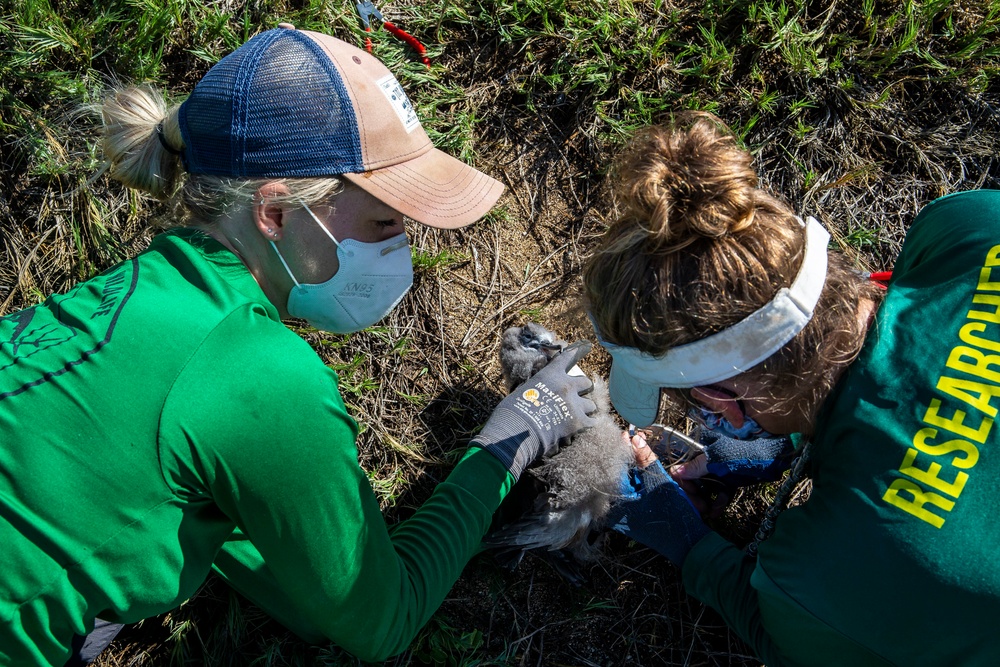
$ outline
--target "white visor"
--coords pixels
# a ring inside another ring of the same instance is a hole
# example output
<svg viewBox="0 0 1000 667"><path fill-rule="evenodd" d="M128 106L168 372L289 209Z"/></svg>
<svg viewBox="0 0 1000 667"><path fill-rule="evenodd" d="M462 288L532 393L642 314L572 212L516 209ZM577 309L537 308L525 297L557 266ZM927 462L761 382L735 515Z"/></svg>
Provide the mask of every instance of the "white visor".
<svg viewBox="0 0 1000 667"><path fill-rule="evenodd" d="M769 303L734 325L700 340L673 348L660 356L655 356L631 347L614 345L602 339L594 326L598 339L614 359L609 380L610 397L615 408L629 423L642 427L655 423L659 408L661 387L688 388L709 385L735 376L755 366L779 350L804 328L810 320L824 285L827 271L827 248L830 236L818 221L810 216L805 224L806 234L804 258L798 274L790 287L780 289Z"/></svg>

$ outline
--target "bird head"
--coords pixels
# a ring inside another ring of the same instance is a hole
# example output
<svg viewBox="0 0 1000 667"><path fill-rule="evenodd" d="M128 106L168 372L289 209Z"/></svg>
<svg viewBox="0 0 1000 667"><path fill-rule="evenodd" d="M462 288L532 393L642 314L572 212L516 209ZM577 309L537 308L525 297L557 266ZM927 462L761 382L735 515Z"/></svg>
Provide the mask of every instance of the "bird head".
<svg viewBox="0 0 1000 667"><path fill-rule="evenodd" d="M564 349L566 342L556 338L555 334L537 323L529 322L520 328L519 341L523 348L533 350L537 350L549 360Z"/></svg>
<svg viewBox="0 0 1000 667"><path fill-rule="evenodd" d="M500 360L507 390L511 391L543 367L566 346L566 342L557 338L554 333L536 323L530 322L520 327L511 327L504 332L501 342Z"/></svg>

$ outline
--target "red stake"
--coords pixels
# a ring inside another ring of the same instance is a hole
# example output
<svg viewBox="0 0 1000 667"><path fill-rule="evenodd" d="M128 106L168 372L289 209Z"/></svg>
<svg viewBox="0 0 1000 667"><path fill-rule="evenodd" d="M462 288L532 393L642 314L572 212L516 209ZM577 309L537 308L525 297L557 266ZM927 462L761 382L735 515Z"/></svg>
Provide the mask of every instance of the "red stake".
<svg viewBox="0 0 1000 667"><path fill-rule="evenodd" d="M426 49L422 43L414 36L399 28L389 21L383 21L383 27L398 38L405 42L419 54L423 63L430 69L430 63L429 59L426 55Z"/></svg>
<svg viewBox="0 0 1000 667"><path fill-rule="evenodd" d="M867 273L866 277L878 287L884 290L887 289L887 284L890 280L892 276L892 271L882 271L880 272L875 272Z"/></svg>

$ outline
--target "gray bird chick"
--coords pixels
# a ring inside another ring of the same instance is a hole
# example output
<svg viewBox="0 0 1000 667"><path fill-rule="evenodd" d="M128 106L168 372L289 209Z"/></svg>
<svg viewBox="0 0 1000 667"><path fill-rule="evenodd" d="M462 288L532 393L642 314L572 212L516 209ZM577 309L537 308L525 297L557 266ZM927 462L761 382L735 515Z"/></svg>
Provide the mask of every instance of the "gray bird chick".
<svg viewBox="0 0 1000 667"><path fill-rule="evenodd" d="M610 401L606 382L594 377L593 399L598 407L595 426L579 433L555 455L528 469L501 505L494 518L494 529L484 538L484 545L498 549L498 559L514 567L528 550L534 550L552 563L559 572L575 583L582 582L575 570L575 563L593 560L600 551L593 538L605 527L603 522L612 504L620 495L621 481L634 461L631 447L621 439L621 429L610 413ZM540 369L566 345L551 332L535 322L511 328L502 335L500 359L507 390L511 391Z"/></svg>
<svg viewBox="0 0 1000 667"><path fill-rule="evenodd" d="M508 394L542 368L566 346L566 342L556 338L555 334L538 324L529 321L522 327L512 327L507 329L501 337L500 362L504 381Z"/></svg>

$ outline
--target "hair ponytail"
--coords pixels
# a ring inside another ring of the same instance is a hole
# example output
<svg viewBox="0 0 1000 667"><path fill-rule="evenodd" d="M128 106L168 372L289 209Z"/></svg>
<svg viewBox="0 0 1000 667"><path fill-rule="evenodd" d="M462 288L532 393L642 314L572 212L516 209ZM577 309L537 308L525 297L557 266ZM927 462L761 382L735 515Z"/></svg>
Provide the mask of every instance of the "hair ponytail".
<svg viewBox="0 0 1000 667"><path fill-rule="evenodd" d="M186 173L180 156L185 148L178 120L179 105L168 107L162 93L150 86L134 86L110 90L100 104L86 108L100 112L103 123L102 148L109 167L109 176L127 187L141 191L166 203L168 214L152 221L159 227L191 226L210 226L237 207L251 205L256 191L267 182L280 181L288 186L289 194L273 201L303 202L309 205L329 201L343 190L343 181L336 175L298 178L259 178L253 179Z"/></svg>
<svg viewBox="0 0 1000 667"><path fill-rule="evenodd" d="M168 200L177 188L182 168L180 156L183 146L177 116L179 105L168 109L162 94L151 86L125 88L113 91L104 99L100 109L103 122L102 148L110 166L109 175L127 187L140 190L160 200Z"/></svg>

